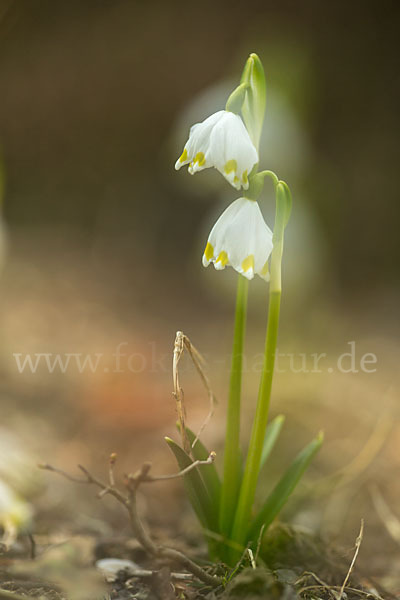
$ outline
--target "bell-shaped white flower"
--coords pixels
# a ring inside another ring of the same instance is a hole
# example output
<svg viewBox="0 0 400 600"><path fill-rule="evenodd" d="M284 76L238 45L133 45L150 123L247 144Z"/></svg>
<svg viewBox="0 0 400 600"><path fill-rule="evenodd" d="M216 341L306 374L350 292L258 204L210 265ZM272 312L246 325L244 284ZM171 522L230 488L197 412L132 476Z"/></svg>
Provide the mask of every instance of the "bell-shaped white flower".
<svg viewBox="0 0 400 600"><path fill-rule="evenodd" d="M253 278L256 273L265 280L269 281L268 259L271 253L273 245L272 238L272 232L265 222L257 201L244 198L239 198L227 207L219 218L212 229L202 258L204 267L213 262L216 269L220 270L230 265L238 272L249 279Z"/></svg>
<svg viewBox="0 0 400 600"><path fill-rule="evenodd" d="M192 126L190 130L189 138L180 157L174 166L177 170L189 163L188 169L191 174L209 167L215 167L222 173L229 183L239 190L242 186L246 190L249 184L248 177L253 167L258 161L258 153L240 116L230 111L222 110L215 113L203 121Z"/></svg>

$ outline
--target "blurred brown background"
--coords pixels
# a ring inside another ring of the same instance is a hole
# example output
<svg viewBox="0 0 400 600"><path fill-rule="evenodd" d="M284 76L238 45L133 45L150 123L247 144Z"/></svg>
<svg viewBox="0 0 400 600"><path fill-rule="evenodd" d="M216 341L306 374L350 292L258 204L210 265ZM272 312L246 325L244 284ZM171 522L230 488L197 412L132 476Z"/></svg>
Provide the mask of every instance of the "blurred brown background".
<svg viewBox="0 0 400 600"><path fill-rule="evenodd" d="M355 340L358 357L373 352L378 360L375 373L278 373L272 412L288 413L287 434L282 438L281 460L286 462L320 427L326 431L326 444L310 474L311 480L329 477L364 453L344 483L329 505L326 494L317 497L311 522L299 499L298 515L315 530L324 525L344 544L355 540L361 515L367 519L365 548L377 545L399 565L398 544L377 512L370 486L376 484L392 511L398 509L400 432L398 403L399 199L397 179L399 115L398 50L399 5L395 2L326 2L174 3L121 0L107 1L1 0L0 5L0 135L5 179L3 214L7 241L0 287L2 417L8 428L20 434L42 459L53 458L64 466L93 461L100 470L109 452L118 450L132 467L149 458L161 469L175 469L161 437L175 428L170 363L175 330L182 329L206 356L211 380L221 403L206 436L218 450L223 440L223 417L234 298L235 273L202 269L200 258L209 228L227 203L237 197L217 173L202 173L193 178L173 170L191 124L223 106L225 97L235 87L248 53L257 51L265 66L268 89L268 112L261 152L262 168L271 168L291 185L295 207L287 234L280 350L287 353L326 353L335 360ZM103 353L107 361L94 373L75 369L18 373L13 353ZM247 430L258 382L251 365L264 340L266 289L263 281L252 283L248 343L249 365L245 386ZM200 384L187 361L183 375L189 414L196 424L208 409ZM134 356L132 369L114 370L116 347L126 342L122 352ZM265 215L272 224L273 204L266 185ZM380 574L391 570L386 557L375 569Z"/></svg>

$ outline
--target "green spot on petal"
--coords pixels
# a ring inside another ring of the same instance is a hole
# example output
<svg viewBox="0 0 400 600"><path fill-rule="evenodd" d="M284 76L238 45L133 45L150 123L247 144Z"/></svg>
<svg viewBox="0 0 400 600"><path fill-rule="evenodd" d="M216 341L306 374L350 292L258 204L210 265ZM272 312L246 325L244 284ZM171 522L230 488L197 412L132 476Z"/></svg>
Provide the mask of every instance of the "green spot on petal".
<svg viewBox="0 0 400 600"><path fill-rule="evenodd" d="M237 168L237 161L233 159L230 159L225 165L224 170L227 175L233 171L234 172L236 172Z"/></svg>

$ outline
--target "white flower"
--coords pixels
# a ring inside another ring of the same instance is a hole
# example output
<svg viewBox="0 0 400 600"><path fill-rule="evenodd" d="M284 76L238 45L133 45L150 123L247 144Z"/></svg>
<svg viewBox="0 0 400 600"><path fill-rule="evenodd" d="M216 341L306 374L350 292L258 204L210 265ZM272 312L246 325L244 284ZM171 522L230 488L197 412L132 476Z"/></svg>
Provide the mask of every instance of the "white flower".
<svg viewBox="0 0 400 600"><path fill-rule="evenodd" d="M219 218L212 229L203 255L203 266L208 266L210 262L214 262L214 267L219 270L225 268L226 265L231 266L237 271L249 279L253 278L255 273L267 281L269 280L268 259L272 250L272 232L265 222L257 201L244 198L240 198L228 206Z"/></svg>
<svg viewBox="0 0 400 600"><path fill-rule="evenodd" d="M189 163L188 169L191 174L209 167L215 167L222 173L229 183L239 190L241 187L248 189L248 177L253 167L258 161L258 153L252 142L245 126L240 116L230 111L222 110L215 113L200 123L193 125L190 130L189 138L180 157L174 166L177 170Z"/></svg>
<svg viewBox="0 0 400 600"><path fill-rule="evenodd" d="M28 528L32 517L32 509L30 505L16 494L13 489L0 479L0 526L3 530L3 536L0 541L8 548L15 540L19 531Z"/></svg>

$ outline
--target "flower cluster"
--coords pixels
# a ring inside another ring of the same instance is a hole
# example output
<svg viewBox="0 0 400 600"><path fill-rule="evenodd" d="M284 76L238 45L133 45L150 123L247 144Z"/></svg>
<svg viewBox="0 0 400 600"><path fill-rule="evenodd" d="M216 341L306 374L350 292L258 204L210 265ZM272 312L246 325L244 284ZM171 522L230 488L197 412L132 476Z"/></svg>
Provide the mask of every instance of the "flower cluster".
<svg viewBox="0 0 400 600"><path fill-rule="evenodd" d="M210 167L215 167L236 190L248 190L250 173L255 170L259 161L258 152L241 117L230 110L220 110L203 121L192 126L182 153L174 166L178 170L186 164L191 175ZM272 250L272 232L265 222L257 201L247 197L245 192L243 196L229 205L214 225L209 236L203 256L203 265L207 266L212 262L217 270L223 269L227 266L231 266L239 273L251 280L255 274L269 281L268 260Z"/></svg>

